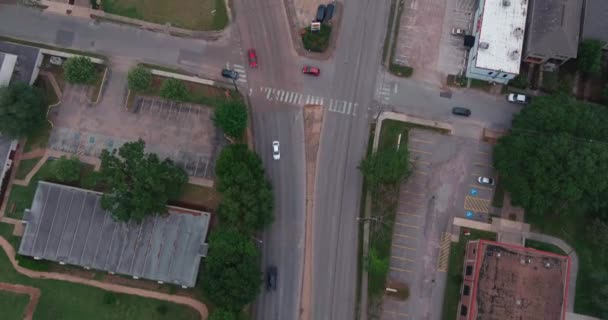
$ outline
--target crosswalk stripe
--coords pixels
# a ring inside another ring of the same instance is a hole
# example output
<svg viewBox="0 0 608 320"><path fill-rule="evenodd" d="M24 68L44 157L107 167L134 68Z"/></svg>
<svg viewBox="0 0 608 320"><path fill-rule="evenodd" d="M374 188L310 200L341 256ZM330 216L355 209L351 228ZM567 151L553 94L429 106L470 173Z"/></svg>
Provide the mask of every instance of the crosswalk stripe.
<svg viewBox="0 0 608 320"><path fill-rule="evenodd" d="M270 88L266 88L268 89L266 92L266 99L268 100L272 100L272 96L274 89Z"/></svg>
<svg viewBox="0 0 608 320"><path fill-rule="evenodd" d="M280 96L279 100L281 101L285 101L283 99L285 95L286 92L282 90L280 90Z"/></svg>
<svg viewBox="0 0 608 320"><path fill-rule="evenodd" d="M236 64L232 65L235 67L233 68L241 68L239 69L243 70L246 68L242 65Z"/></svg>
<svg viewBox="0 0 608 320"><path fill-rule="evenodd" d="M310 100L311 96L309 95L307 95L306 98L306 103L304 104L308 104L306 105L310 104Z"/></svg>
<svg viewBox="0 0 608 320"><path fill-rule="evenodd" d="M350 114L352 109L352 102L349 102L348 105L347 114Z"/></svg>

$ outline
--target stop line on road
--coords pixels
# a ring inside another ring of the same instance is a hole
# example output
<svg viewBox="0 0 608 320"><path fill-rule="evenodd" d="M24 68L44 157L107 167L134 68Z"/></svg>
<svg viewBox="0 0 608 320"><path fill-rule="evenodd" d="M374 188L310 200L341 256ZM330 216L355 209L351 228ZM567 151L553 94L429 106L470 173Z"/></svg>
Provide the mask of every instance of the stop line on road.
<svg viewBox="0 0 608 320"><path fill-rule="evenodd" d="M309 104L314 105L319 105L327 107L328 111L348 115L356 116L356 114L358 103L336 99L329 99L322 97L274 88L264 87L260 87L260 91L262 91L266 99L270 101L276 101L296 105L305 105Z"/></svg>

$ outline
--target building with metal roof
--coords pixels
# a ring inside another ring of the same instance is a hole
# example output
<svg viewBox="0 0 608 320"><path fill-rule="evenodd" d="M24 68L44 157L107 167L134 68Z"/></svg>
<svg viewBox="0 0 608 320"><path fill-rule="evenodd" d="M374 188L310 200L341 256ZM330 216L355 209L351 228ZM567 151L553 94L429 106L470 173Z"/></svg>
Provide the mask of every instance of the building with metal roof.
<svg viewBox="0 0 608 320"><path fill-rule="evenodd" d="M608 51L608 1L604 0L585 0L584 2L582 31L581 40L590 39L600 40L604 42L604 49Z"/></svg>
<svg viewBox="0 0 608 320"><path fill-rule="evenodd" d="M147 217L141 223L116 221L111 214L101 208L101 193L63 185L39 181L31 207L24 215L25 231L18 251L21 255L89 268L146 279L188 287L195 286L201 258L206 256L207 249L206 238L210 217L210 213L174 207L167 207L167 214Z"/></svg>

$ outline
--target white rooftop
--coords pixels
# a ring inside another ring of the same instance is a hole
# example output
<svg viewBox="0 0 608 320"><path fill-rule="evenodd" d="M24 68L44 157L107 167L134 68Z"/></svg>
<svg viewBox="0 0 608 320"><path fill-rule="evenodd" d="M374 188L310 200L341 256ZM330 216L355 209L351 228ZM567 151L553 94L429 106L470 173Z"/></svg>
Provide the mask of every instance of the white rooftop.
<svg viewBox="0 0 608 320"><path fill-rule="evenodd" d="M520 66L523 44L528 4L528 0L486 0L484 4L480 24L481 30L479 34L477 52L476 67L493 70L498 70L509 73L518 74ZM482 48L487 43L487 49Z"/></svg>
<svg viewBox="0 0 608 320"><path fill-rule="evenodd" d="M8 86L12 77L13 72L17 61L17 56L12 54L0 53L0 87Z"/></svg>

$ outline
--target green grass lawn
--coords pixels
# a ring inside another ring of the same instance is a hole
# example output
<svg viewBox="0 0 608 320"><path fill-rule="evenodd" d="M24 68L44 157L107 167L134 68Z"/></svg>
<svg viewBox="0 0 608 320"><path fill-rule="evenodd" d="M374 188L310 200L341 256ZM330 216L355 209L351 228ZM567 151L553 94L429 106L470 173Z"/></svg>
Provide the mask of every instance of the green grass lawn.
<svg viewBox="0 0 608 320"><path fill-rule="evenodd" d="M36 320L52 319L75 320L86 319L90 320L133 319L159 320L166 319L199 319L196 311L188 307L135 296L120 294L112 294L116 299L107 299L108 292L97 288L61 281L51 280L31 279L16 272L13 268L4 251L0 251L0 282L19 284L35 287L41 289L41 296L35 314ZM8 233L13 227L0 222L0 234L12 243L17 238ZM0 295L0 310L1 318L5 319L5 309ZM109 300L114 300L112 304L105 304ZM166 306L167 312L161 313Z"/></svg>
<svg viewBox="0 0 608 320"><path fill-rule="evenodd" d="M563 251L563 250L556 246L548 243L537 241L529 239L526 239L525 246L526 247L535 249L561 255L567 255L567 253Z"/></svg>
<svg viewBox="0 0 608 320"><path fill-rule="evenodd" d="M38 158L33 158L19 161L19 166L16 173L16 179L24 179L27 175L38 162L41 158L42 157L36 157Z"/></svg>
<svg viewBox="0 0 608 320"><path fill-rule="evenodd" d="M451 320L455 318L458 311L458 305L460 298L460 291L463 279L462 275L463 271L464 256L467 242L471 240L481 239L496 240L496 234L494 233L475 230L471 228L469 236L465 236L461 231L459 242L451 244L448 269L447 279L442 312L442 319L447 320Z"/></svg>
<svg viewBox="0 0 608 320"><path fill-rule="evenodd" d="M0 308L2 315L2 320L22 320L25 309L29 301L29 296L25 294L20 294L8 291L4 291L0 290Z"/></svg>
<svg viewBox="0 0 608 320"><path fill-rule="evenodd" d="M44 121L42 125L38 129L27 136L27 140L24 146L24 154L35 149L42 148L46 148L52 129L51 125L48 121Z"/></svg>
<svg viewBox="0 0 608 320"><path fill-rule="evenodd" d="M310 28L306 28L302 34L302 39L304 48L313 52L324 52L328 47L332 29L331 26L322 23L320 31L314 32L310 31Z"/></svg>
<svg viewBox="0 0 608 320"><path fill-rule="evenodd" d="M106 12L127 17L151 22L161 24L169 23L173 26L193 30L220 30L225 28L229 21L227 10L224 0L178 0L174 1L154 0L102 0L102 9Z"/></svg>

